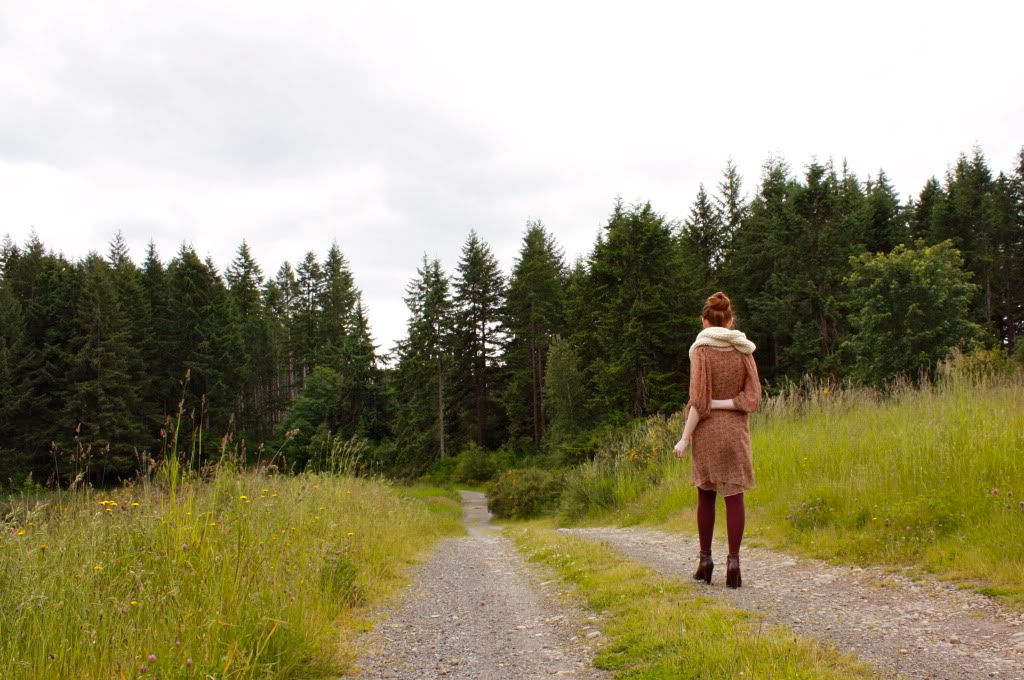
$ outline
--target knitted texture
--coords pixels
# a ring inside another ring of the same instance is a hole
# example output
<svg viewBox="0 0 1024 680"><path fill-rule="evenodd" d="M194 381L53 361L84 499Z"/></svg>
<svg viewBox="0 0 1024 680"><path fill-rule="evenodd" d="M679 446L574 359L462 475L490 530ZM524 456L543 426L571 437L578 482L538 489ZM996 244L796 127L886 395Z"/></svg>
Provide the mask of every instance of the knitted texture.
<svg viewBox="0 0 1024 680"><path fill-rule="evenodd" d="M691 363L694 359L694 352L698 347L707 346L722 348L732 348L744 354L751 354L756 350L756 345L746 337L744 333L738 330L716 326L712 326L702 330L689 349L689 356Z"/></svg>

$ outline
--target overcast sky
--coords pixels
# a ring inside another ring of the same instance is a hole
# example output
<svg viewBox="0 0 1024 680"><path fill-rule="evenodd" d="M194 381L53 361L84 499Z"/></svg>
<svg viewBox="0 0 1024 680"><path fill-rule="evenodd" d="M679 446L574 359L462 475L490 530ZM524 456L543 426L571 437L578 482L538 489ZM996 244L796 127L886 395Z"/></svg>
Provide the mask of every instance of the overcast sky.
<svg viewBox="0 0 1024 680"><path fill-rule="evenodd" d="M0 1L0 230L22 243L33 228L47 245L74 258L100 249L121 229L138 261L151 238L166 261L184 240L224 267L244 237L268 274L311 249L323 254L335 239L349 259L382 351L403 334L407 314L401 296L424 253L439 257L450 272L470 228L490 244L508 271L528 218L541 219L573 257L588 250L615 197L648 201L671 218L684 218L700 182L714 185L727 158L736 161L751 192L768 155L784 157L798 171L810 160L844 159L860 177L884 167L903 196L917 193L928 176L943 173L959 153L981 145L995 170L1008 170L1024 140L1024 58L1020 57L1024 2L618 2L274 2Z"/></svg>

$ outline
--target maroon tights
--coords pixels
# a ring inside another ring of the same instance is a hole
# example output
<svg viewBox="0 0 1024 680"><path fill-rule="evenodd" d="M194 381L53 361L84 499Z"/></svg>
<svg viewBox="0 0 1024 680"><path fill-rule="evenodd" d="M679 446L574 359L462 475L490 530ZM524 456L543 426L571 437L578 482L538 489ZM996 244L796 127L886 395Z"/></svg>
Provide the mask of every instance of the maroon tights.
<svg viewBox="0 0 1024 680"><path fill-rule="evenodd" d="M700 546L700 552L710 554L715 521L716 492L698 488L697 520ZM729 555L738 555L745 524L745 510L743 493L723 497L726 505L727 523Z"/></svg>

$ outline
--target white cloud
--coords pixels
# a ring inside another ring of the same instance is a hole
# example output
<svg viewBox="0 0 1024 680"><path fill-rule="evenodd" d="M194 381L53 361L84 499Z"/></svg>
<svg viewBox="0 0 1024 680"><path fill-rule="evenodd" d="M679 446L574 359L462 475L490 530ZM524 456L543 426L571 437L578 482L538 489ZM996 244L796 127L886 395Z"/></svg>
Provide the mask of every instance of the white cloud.
<svg viewBox="0 0 1024 680"><path fill-rule="evenodd" d="M542 218L573 257L589 247L615 196L649 199L668 216L684 217L699 181L714 185L725 159L734 158L752 190L766 156L780 154L798 169L812 158L846 160L862 176L884 166L902 193L916 193L927 176L942 173L957 154L979 143L997 168L1007 168L1022 143L1024 65L1015 32L1024 19L1022 5L1003 3L668 3L522 2L503 6L491 3L301 2L290 3L96 2L5 2L0 22L0 230L22 240L33 226L48 245L74 256L101 249L122 228L137 257L150 237L168 257L184 239L225 266L244 237L269 273L311 248L323 254L334 238L340 243L366 296L378 341L386 348L404 331L402 293L424 251L453 266L468 229L475 228L509 266L527 218Z"/></svg>

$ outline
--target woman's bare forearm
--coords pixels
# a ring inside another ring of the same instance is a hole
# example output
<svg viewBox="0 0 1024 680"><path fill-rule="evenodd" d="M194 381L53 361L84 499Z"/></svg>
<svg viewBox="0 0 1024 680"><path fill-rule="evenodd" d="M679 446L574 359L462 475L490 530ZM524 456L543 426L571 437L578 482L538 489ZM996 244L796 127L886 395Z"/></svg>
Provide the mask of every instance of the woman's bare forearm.
<svg viewBox="0 0 1024 680"><path fill-rule="evenodd" d="M684 427L682 438L684 440L690 440L694 431L700 420L700 416L696 408L691 407Z"/></svg>
<svg viewBox="0 0 1024 680"><path fill-rule="evenodd" d="M710 408L714 410L738 410L733 399L712 399L711 402Z"/></svg>

